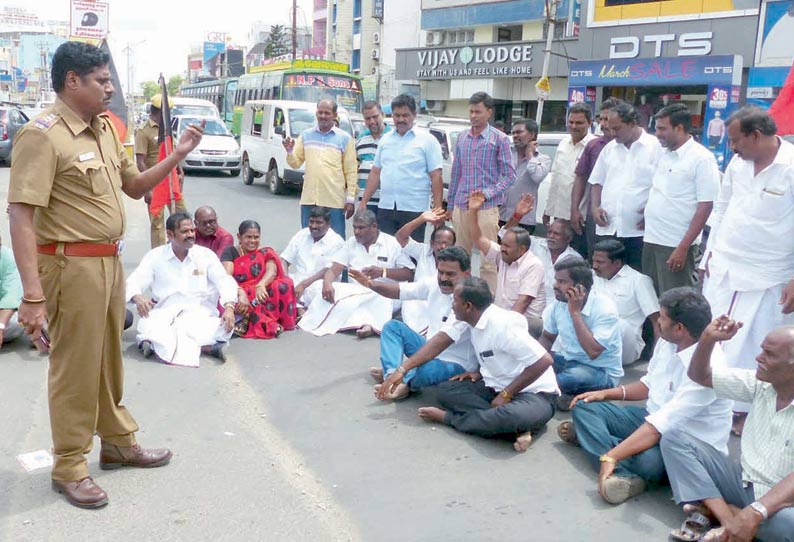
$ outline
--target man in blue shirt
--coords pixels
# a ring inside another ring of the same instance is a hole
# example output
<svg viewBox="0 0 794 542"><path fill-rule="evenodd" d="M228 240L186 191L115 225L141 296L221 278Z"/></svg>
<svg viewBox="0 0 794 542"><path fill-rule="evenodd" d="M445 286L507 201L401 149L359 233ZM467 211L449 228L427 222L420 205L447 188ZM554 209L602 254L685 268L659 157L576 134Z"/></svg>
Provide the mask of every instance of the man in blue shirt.
<svg viewBox="0 0 794 542"><path fill-rule="evenodd" d="M363 196L359 204L359 209L364 209L376 190L380 187L380 199L378 204L377 219L381 231L393 235L403 226L429 209L431 191L433 208L441 208L443 196L442 165L442 154L440 144L429 132L415 129L414 124L416 116L416 102L410 95L399 95L391 103L395 129L381 138ZM413 231L412 237L419 242L424 242L425 226Z"/></svg>
<svg viewBox="0 0 794 542"><path fill-rule="evenodd" d="M540 342L549 352L558 336L560 340L559 352L553 354L555 371L559 387L564 395L575 395L588 391L615 387L623 375L622 360L622 340L620 331L618 310L612 300L592 291L593 280L592 272L587 263L580 259L569 257L558 261L555 265L555 283L553 288L556 301L548 305L543 314L543 332ZM559 407L565 406L565 399L558 403Z"/></svg>
<svg viewBox="0 0 794 542"><path fill-rule="evenodd" d="M0 345L10 342L22 335L23 329L17 321L17 311L21 301L23 293L21 281L12 250L4 246L0 246Z"/></svg>

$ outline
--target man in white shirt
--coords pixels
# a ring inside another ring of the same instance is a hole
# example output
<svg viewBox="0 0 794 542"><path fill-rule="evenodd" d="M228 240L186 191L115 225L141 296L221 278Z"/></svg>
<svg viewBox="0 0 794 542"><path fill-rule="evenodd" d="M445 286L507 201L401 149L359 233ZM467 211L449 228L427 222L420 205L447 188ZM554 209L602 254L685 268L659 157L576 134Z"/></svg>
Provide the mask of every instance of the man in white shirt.
<svg viewBox="0 0 794 542"><path fill-rule="evenodd" d="M662 151L659 140L645 132L638 124L639 116L636 108L622 101L610 111L608 123L614 139L605 145L587 182L591 185L591 209L596 225L596 236L615 236L626 246L627 256L626 263L637 270L641 270L644 227L643 213L646 206L654 172Z"/></svg>
<svg viewBox="0 0 794 542"><path fill-rule="evenodd" d="M651 278L658 295L672 288L684 286L694 286L695 260L703 229L710 214L719 191L720 175L714 154L695 140L690 134L692 116L684 104L671 104L661 109L656 115L656 136L664 149L657 164L644 213L645 229L642 259L642 271Z"/></svg>
<svg viewBox="0 0 794 542"><path fill-rule="evenodd" d="M609 389L588 392L575 397L572 402L572 422L562 422L557 432L562 439L581 446L592 459L600 461L598 492L608 503L618 504L642 492L647 482L657 483L664 477L665 467L659 442L670 431L680 431L701 439L723 454L728 454L727 444L731 420L731 405L729 401L718 399L714 391L694 382L686 375L699 338L711 319L711 313L706 299L692 288L677 288L662 294L659 324L662 337L657 344L647 372L639 381ZM645 407L618 405L609 401L638 401L647 400ZM715 366L725 366L721 353L717 350L710 359Z"/></svg>
<svg viewBox="0 0 794 542"><path fill-rule="evenodd" d="M391 320L384 326L381 336L381 367L370 367L370 373L377 383L374 388L375 396L381 400L395 400L403 398L413 391L445 381L458 374L476 371L479 364L472 351L468 337L463 337L440 353L438 357L426 361L407 372L401 365L405 356L412 356L429 340L433 339L447 321L454 318L452 311L452 293L455 286L470 275L470 257L462 247L449 247L439 252L437 259L438 263L437 276L410 283L398 283L373 280L356 271L351 271L351 277L382 296L403 301L412 300L424 300L426 304L430 324L427 332L428 340L400 320Z"/></svg>
<svg viewBox="0 0 794 542"><path fill-rule="evenodd" d="M438 334L401 365L404 372L440 355L443 351L462 339L465 330L469 330L471 343L479 362L479 370L458 375L438 386L438 402L445 408L425 407L418 409L419 416L426 421L446 424L462 432L490 438L497 437L514 439L514 448L521 453L531 444L532 433L541 429L554 414L554 399L560 394L551 368L552 358L527 332L525 321L519 314L492 305L490 288L484 280L470 276L455 287L452 307L456 319L447 322Z"/></svg>
<svg viewBox="0 0 794 542"><path fill-rule="evenodd" d="M704 507L721 527L704 539L736 541L794 542L794 408L794 326L784 326L771 331L760 345L757 370L733 369L715 366L712 352L721 345L728 346L743 325L723 315L714 320L704 331L689 364L688 377L699 384L713 389L717 397L753 403L741 439L740 463L729 457L696 432L677 430L669 432L662 437L661 447L675 501L680 504Z"/></svg>
<svg viewBox="0 0 794 542"><path fill-rule="evenodd" d="M753 106L744 106L728 119L728 134L732 150L736 153L726 169L719 195L710 218L711 231L707 251L704 257L705 277L703 292L711 305L714 314L725 314L745 324L724 348L728 366L755 369L755 356L758 346L769 331L782 325L794 324L794 206L794 146L776 135L776 125L767 112ZM736 404L735 411L746 412L749 405ZM734 431L740 433L743 419L739 416Z"/></svg>
<svg viewBox="0 0 794 542"><path fill-rule="evenodd" d="M302 229L294 235L281 255L285 269L292 279L295 286L295 296L304 308L309 306L313 298L321 291L322 279L331 261L331 257L345 242L337 233L330 229L331 209L324 207L314 206L309 213L308 227Z"/></svg>
<svg viewBox="0 0 794 542"><path fill-rule="evenodd" d="M484 259L495 264L497 271L497 281L494 301L496 306L522 314L527 319L529 333L536 339L542 331L542 314L546 304L543 266L539 259L529 251L531 241L530 234L523 228L513 227L502 235L500 245L483 235L479 223L478 214L485 199L484 193L475 191L470 196L468 218L469 234L475 247L484 255Z"/></svg>
<svg viewBox="0 0 794 542"><path fill-rule="evenodd" d="M562 218L570 221L572 194L577 163L588 143L597 137L589 131L592 121L592 113L589 105L582 103L575 103L568 109L568 135L558 145L554 160L551 167L549 193L543 216L544 226L548 227L552 218Z"/></svg>
<svg viewBox="0 0 794 542"><path fill-rule="evenodd" d="M166 222L166 231L169 243L148 252L126 282L126 298L135 304L140 317L137 336L138 345L146 358L154 352L161 361L170 364L193 367L199 367L199 353L209 353L225 362L227 344L231 336L235 320L234 309L237 296L237 283L224 269L216 254L209 249L195 245L195 224L188 213L173 213ZM224 307L222 317L218 316L218 304ZM147 290L151 290L151 299L143 296Z"/></svg>
<svg viewBox="0 0 794 542"><path fill-rule="evenodd" d="M631 364L639 359L645 345L642 335L642 326L646 319L650 320L656 338L658 333L659 303L651 279L625 264L625 247L617 239L605 239L595 244L592 267L595 275L593 289L613 300L618 310L622 340L622 362L624 366Z"/></svg>
<svg viewBox="0 0 794 542"><path fill-rule="evenodd" d="M456 244L456 233L451 227L444 225L446 212L442 209L434 209L425 212L399 229L394 237L403 248L403 253L415 262L414 282L420 282L426 279L435 280L437 272L436 263L436 258L440 251ZM402 302L401 315L404 322L413 330L421 334L425 334L429 324L428 302L417 298ZM410 236L417 230L427 224L435 225L431 233L429 243L418 242Z"/></svg>
<svg viewBox="0 0 794 542"><path fill-rule="evenodd" d="M558 384L563 394L572 396L584 392L616 386L624 373L621 360L622 344L617 308L611 299L593 290L593 280L592 271L586 261L569 258L557 262L555 266L554 300L546 307L543 317L544 330L540 342L550 353L559 336L558 352L553 353L554 368ZM567 402L559 401L557 406L566 411Z"/></svg>
<svg viewBox="0 0 794 542"><path fill-rule="evenodd" d="M323 276L322 297L314 299L299 324L300 328L317 336L321 336L347 330L355 330L360 339L380 332L384 324L390 320L395 309L395 303L358 284L335 282L344 268L358 270L371 279L380 279L398 281L412 280L414 266L394 237L379 231L376 214L369 210L359 210L353 217L353 236L344 243L331 258L332 263Z"/></svg>

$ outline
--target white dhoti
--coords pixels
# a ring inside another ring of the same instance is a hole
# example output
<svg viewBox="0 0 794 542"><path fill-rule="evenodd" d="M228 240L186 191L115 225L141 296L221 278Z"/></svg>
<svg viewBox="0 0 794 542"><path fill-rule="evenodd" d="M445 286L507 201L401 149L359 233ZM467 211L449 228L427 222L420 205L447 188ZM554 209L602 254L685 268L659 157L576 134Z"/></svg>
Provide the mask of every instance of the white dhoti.
<svg viewBox="0 0 794 542"><path fill-rule="evenodd" d="M622 363L624 366L632 364L639 359L645 345L642 335L641 329L624 319L620 319L619 324L622 340Z"/></svg>
<svg viewBox="0 0 794 542"><path fill-rule="evenodd" d="M779 302L785 284L780 284L764 290L739 291L730 289L727 273L718 281L709 279L704 282L703 293L711 307L713 318L726 314L732 319L743 323L736 336L722 345L727 365L732 368L757 369L756 356L760 353L762 341L769 332L780 326L794 324L794 314L783 314ZM749 411L749 404L736 402L735 411L744 412Z"/></svg>
<svg viewBox="0 0 794 542"><path fill-rule="evenodd" d="M365 325L370 325L378 334L386 322L392 318L395 307L395 301L384 297L358 284L348 283L334 283L334 304L330 303L320 296L315 297L299 324L299 328L318 336L333 334L339 331L357 329Z"/></svg>
<svg viewBox="0 0 794 542"><path fill-rule="evenodd" d="M298 302L304 307L309 307L315 298L321 298L322 288L323 284L322 280L318 280L311 284L309 287L305 288Z"/></svg>
<svg viewBox="0 0 794 542"><path fill-rule="evenodd" d="M166 363L176 365L190 367L198 367L202 346L209 346L219 342L227 342L233 333L225 331L221 318L215 314L209 313L206 308L201 306L187 307L172 306L153 309L146 318L139 318L137 333L137 342L150 341L157 356Z"/></svg>

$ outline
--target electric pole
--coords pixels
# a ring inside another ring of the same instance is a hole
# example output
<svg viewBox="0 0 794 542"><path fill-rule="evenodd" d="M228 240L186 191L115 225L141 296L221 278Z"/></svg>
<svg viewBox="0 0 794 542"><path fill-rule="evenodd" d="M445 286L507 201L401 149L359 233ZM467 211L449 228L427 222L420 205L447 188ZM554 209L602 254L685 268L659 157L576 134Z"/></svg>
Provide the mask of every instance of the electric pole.
<svg viewBox="0 0 794 542"><path fill-rule="evenodd" d="M297 57L297 0L293 0L292 5L292 57L293 65Z"/></svg>
<svg viewBox="0 0 794 542"><path fill-rule="evenodd" d="M536 122L540 128L541 123L544 103L548 96L549 91L548 80L548 73L551 53L551 49L555 32L557 8L559 0L552 0L546 2L548 27L547 33L546 44L544 51L544 59L540 81L536 87L538 87L538 103L536 115ZM543 91L539 88L541 84L544 84L548 90Z"/></svg>

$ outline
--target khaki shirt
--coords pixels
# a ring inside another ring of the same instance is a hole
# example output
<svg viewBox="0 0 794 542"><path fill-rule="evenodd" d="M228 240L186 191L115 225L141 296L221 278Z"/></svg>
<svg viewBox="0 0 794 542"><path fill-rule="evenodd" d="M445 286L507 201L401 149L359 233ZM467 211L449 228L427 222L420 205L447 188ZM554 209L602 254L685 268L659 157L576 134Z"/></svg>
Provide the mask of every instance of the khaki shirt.
<svg viewBox="0 0 794 542"><path fill-rule="evenodd" d="M159 131L159 125L150 118L136 133L134 145L136 155L141 154L145 155L145 163L147 170L153 167L158 163L159 157L159 145L158 141Z"/></svg>
<svg viewBox="0 0 794 542"><path fill-rule="evenodd" d="M111 242L122 238L125 227L125 216L122 198L122 180L129 181L139 174L134 162L130 160L112 128L111 121L103 115L93 118L88 126L78 115L59 99L52 107L47 109L20 130L14 141L8 201L35 206L34 223L38 244L57 242Z"/></svg>

